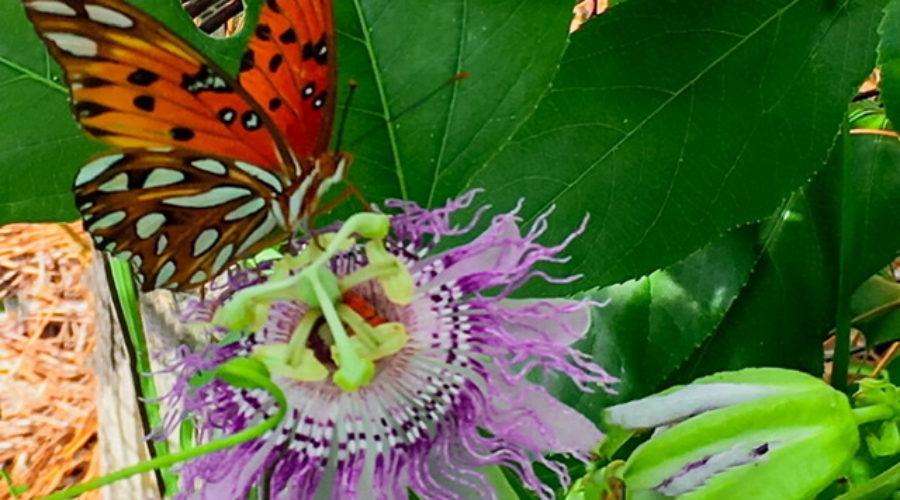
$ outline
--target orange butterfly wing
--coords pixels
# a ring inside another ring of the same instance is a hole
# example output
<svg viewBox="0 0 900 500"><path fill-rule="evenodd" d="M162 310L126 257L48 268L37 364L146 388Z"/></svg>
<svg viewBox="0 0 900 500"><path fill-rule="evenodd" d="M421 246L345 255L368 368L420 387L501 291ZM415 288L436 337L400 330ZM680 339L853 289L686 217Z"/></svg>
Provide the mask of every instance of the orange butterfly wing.
<svg viewBox="0 0 900 500"><path fill-rule="evenodd" d="M179 290L195 287L235 262L273 243L272 236L278 226L306 211L330 180L317 161L327 148L333 110L334 64L331 54L308 58L313 35L325 40L326 54L332 46L330 2L285 3L286 8L268 0L260 19L282 30L277 44L265 39L265 27L258 28L247 54L280 52L286 80L270 57L265 65L249 64L246 55L238 83L156 20L120 0L25 0L26 12L43 40L63 67L71 91L73 114L85 130L99 140L122 149L97 157L80 170L75 184L76 201L97 246L132 261L145 290L163 287ZM314 83L318 91L311 97L291 85L296 80ZM287 31L289 25L298 33L295 45ZM322 161L321 166L334 166L334 161ZM283 107L272 104L281 98Z"/></svg>
<svg viewBox="0 0 900 500"><path fill-rule="evenodd" d="M275 170L282 169L285 146L274 125L255 101L230 77L172 32L141 11L119 0L27 0L25 4L27 14L57 61L61 64L71 91L71 104L73 113L86 132L101 141L114 146L134 148L176 147L223 155L265 166Z"/></svg>
<svg viewBox="0 0 900 500"><path fill-rule="evenodd" d="M82 168L75 180L76 202L84 217L84 226L91 233L96 247L131 261L144 291L156 288L185 289L199 285L216 275L237 259L249 256L274 243L272 238L278 222L270 206L274 196L285 190L278 176L260 167L224 157L204 156L185 150L155 153L140 149L124 149L96 157Z"/></svg>
<svg viewBox="0 0 900 500"><path fill-rule="evenodd" d="M335 91L336 73L332 12L330 0L267 0L247 49L242 58L238 81L269 113L298 157L318 157L328 149L336 99Z"/></svg>

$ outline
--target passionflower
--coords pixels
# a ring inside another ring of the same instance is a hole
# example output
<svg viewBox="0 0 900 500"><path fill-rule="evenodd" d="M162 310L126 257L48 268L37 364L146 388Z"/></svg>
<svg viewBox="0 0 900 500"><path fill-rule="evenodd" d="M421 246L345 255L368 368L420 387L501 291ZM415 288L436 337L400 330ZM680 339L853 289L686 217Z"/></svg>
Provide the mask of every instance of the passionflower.
<svg viewBox="0 0 900 500"><path fill-rule="evenodd" d="M606 387L615 380L571 345L588 331L592 302L584 300L509 298L530 277L562 282L535 269L536 263L565 260L558 255L583 227L555 247L536 242L547 227L547 213L537 218L525 234L520 233L518 210L494 217L486 230L470 242L438 251L473 231L484 208L464 227L451 225L451 215L473 204L474 191L437 209L428 211L411 202L392 201L386 205L394 215L360 214L329 231L296 243L297 252L261 266L232 273L225 287L192 306L187 316L206 321L231 338L197 352L185 352L173 369L180 377L169 399L180 404L181 412L168 422L191 420L199 443L238 432L274 414L275 401L265 391L235 387L203 375L234 358L249 357L263 362L287 398L288 414L275 430L238 446L196 458L180 467L181 498L352 498L406 499L410 489L424 499L493 498L493 491L483 472L486 466L505 465L542 498L551 498L554 492L538 478L531 464L541 462L567 486L566 467L544 456L549 453L568 454L584 461L603 436L588 419L556 400L536 380L565 375L586 391Z"/></svg>

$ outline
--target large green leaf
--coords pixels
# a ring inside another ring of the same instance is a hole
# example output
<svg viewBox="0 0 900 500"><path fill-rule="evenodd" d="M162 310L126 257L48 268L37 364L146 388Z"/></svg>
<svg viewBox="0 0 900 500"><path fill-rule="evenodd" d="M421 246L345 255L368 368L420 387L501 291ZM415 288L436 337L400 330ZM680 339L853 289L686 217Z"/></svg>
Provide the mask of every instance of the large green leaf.
<svg viewBox="0 0 900 500"><path fill-rule="evenodd" d="M529 119L486 165L478 169L465 186L488 186L493 202L506 206L523 195L529 200L523 213L529 221L551 204L558 206L550 236L559 238L576 221L586 210L594 216L588 231L571 249L574 271L584 273L587 285L604 285L646 273L679 260L730 228L764 217L824 164L849 100L874 63L875 33L884 1L775 0L732 3L701 0L629 0L575 33L549 90Z"/></svg>
<svg viewBox="0 0 900 500"><path fill-rule="evenodd" d="M803 193L799 193L781 217L784 221L771 233L770 241L745 290L730 311L716 333L695 355L678 378L684 380L721 370L764 365L797 368L816 374L822 370L822 342L834 322L835 315L840 209L840 153L836 151L834 161ZM900 234L896 230L896 200L900 199L900 142L893 138L872 135L852 136L854 177L848 180L856 186L856 206L854 210L855 248L850 249L856 257L846 272L851 289L861 284L900 252Z"/></svg>
<svg viewBox="0 0 900 500"><path fill-rule="evenodd" d="M885 9L885 15L878 31L880 38L878 49L878 64L881 69L881 79L880 86L882 93L882 98L885 104L885 111L895 127L900 123L900 0L891 0Z"/></svg>
<svg viewBox="0 0 900 500"><path fill-rule="evenodd" d="M544 0L492 0L425 2L414 0L354 0L335 3L339 33L342 81L353 78L361 82L347 124L345 147L356 156L352 178L372 202L398 196L428 205L441 204L448 197L457 195L470 170L490 158L528 115L546 90L566 44L566 30L571 7L564 2L548 2ZM445 87L445 83L462 71L472 75L464 81Z"/></svg>
<svg viewBox="0 0 900 500"><path fill-rule="evenodd" d="M796 368L817 374L822 369L822 340L834 321L840 209L839 151L826 169L763 224L750 226L732 233L668 269L639 279L590 292L590 297L611 302L595 310L590 334L577 345L621 380L615 395L581 393L568 381L555 381L551 386L557 396L595 418L602 407L644 396L672 383L683 382L718 371L770 365ZM851 285L859 285L900 251L900 234L895 229L895 200L900 199L900 141L882 136L853 136L855 176L851 181L858 189L854 224L857 229L857 258L847 272Z"/></svg>
<svg viewBox="0 0 900 500"><path fill-rule="evenodd" d="M664 379L688 358L716 328L745 284L754 264L757 229L755 224L729 234L668 269L657 271L648 276L588 293L592 299L609 302L604 307L594 309L590 334L578 344L579 348L590 353L595 361L622 380L615 386L616 394L595 393L585 394L568 381L562 381L553 389L555 395L594 419L599 418L600 410L609 405L645 396L659 390Z"/></svg>

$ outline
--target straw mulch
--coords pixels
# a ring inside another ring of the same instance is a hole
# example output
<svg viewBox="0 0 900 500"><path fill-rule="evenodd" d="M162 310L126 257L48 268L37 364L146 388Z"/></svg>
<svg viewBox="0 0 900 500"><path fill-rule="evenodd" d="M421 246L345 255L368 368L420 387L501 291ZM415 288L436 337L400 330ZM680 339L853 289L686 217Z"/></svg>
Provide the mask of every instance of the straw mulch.
<svg viewBox="0 0 900 500"><path fill-rule="evenodd" d="M98 475L99 455L94 452L97 435L97 419L95 407L95 381L88 358L94 344L93 315L88 292L82 280L90 261L89 238L76 225L50 224L41 225L16 224L0 227L0 297L6 307L0 314L0 464L11 476L14 485L29 488L17 498L26 499L36 498ZM7 485L0 480L0 499L14 498ZM80 496L82 500L99 499L97 491Z"/></svg>

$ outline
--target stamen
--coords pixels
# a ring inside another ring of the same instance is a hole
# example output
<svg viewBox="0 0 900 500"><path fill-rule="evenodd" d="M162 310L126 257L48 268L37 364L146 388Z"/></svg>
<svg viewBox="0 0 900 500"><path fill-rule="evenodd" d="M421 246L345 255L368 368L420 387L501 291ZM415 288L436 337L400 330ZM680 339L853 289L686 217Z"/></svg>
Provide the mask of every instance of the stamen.
<svg viewBox="0 0 900 500"><path fill-rule="evenodd" d="M263 362L268 368L273 373L300 381L320 381L326 379L329 373L328 369L317 359L313 350L306 346L307 341L317 320L322 316L318 310L309 310L303 317L295 329L288 343L259 344L254 346L251 358Z"/></svg>

